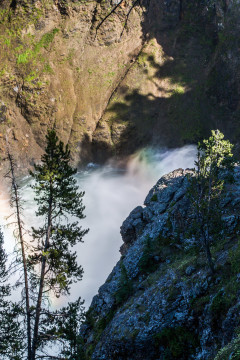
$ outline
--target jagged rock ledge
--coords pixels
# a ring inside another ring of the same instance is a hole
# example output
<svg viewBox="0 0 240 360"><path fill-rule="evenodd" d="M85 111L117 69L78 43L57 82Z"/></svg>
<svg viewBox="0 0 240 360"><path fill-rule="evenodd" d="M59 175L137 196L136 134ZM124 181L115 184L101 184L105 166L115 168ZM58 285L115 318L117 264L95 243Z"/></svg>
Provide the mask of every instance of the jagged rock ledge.
<svg viewBox="0 0 240 360"><path fill-rule="evenodd" d="M100 287L98 295L94 297L81 332L83 338L86 359L102 360L169 359L197 359L206 360L214 359L220 349L227 345L215 359L227 360L232 348L236 348L238 339L236 330L239 325L240 295L239 286L240 276L238 264L240 249L238 245L240 198L240 169L236 166L235 171L236 182L229 186L227 194L222 203L222 218L226 225L226 233L220 233L218 241L213 244L212 252L216 266L216 273L213 278L208 271L204 252L188 234L188 228L191 221L189 210L189 198L186 196L189 170L178 169L162 177L150 191L145 200L144 207L139 206L132 211L121 227L121 233L124 243L121 249L122 256L103 286Z"/></svg>

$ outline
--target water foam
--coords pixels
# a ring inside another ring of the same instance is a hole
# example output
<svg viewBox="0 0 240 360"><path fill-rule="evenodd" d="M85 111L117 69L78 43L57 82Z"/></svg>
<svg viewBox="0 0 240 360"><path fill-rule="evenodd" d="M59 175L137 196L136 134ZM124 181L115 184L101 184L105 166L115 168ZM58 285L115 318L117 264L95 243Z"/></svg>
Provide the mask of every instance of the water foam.
<svg viewBox="0 0 240 360"><path fill-rule="evenodd" d="M85 171L77 173L77 180L81 190L85 191L84 201L86 218L82 222L82 228L90 228L90 232L84 237L84 243L77 246L77 250L79 262L84 267L84 276L81 282L73 286L70 298L63 301L72 301L79 296L85 299L86 307L90 304L92 297L96 294L99 287L105 280L120 257L119 249L122 243L119 231L121 225L123 221L134 207L142 204L149 190L162 175L180 167L184 168L193 167L197 149L193 146L186 146L180 149L168 150L147 148L140 151L131 157L127 163L126 168L120 169L113 164L102 167L97 167L92 164ZM31 225L37 225L38 221L33 215L36 208L34 201L34 195L29 185L29 179L24 179L21 184L22 192L25 203L24 219L26 224ZM11 212L6 195L2 193L0 199L0 225L6 224L5 216ZM3 228L8 252L13 248L14 240L10 233L10 229ZM55 307L61 304L58 302L54 301Z"/></svg>

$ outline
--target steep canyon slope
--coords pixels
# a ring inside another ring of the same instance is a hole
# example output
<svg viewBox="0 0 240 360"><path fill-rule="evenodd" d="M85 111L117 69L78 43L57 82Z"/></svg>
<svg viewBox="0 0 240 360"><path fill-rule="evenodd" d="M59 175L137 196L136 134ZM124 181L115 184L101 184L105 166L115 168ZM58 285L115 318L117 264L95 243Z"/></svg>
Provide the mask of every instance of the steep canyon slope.
<svg viewBox="0 0 240 360"><path fill-rule="evenodd" d="M6 133L11 141L12 150L22 166L40 158L47 128L55 124L59 137L72 148L75 164L90 160L103 161L112 155L125 155L148 143L172 147L195 141L207 134L210 128L220 127L236 143L239 135L239 123L240 64L239 50L240 6L238 0L42 0L0 0L0 147L3 159L6 148Z"/></svg>
<svg viewBox="0 0 240 360"><path fill-rule="evenodd" d="M238 360L240 352L239 316L240 302L239 284L240 280L239 266L240 246L239 242L240 168L235 167L235 184L228 185L227 194L221 200L222 221L225 225L212 244L211 249L215 265L215 275L210 274L205 253L196 239L189 230L193 221L188 191L188 185L190 170L178 169L162 177L150 191L145 200L144 207L139 206L133 210L121 226L121 233L124 244L121 249L121 258L95 296L87 313L86 320L81 329L85 353L82 359L91 360L231 360Z"/></svg>

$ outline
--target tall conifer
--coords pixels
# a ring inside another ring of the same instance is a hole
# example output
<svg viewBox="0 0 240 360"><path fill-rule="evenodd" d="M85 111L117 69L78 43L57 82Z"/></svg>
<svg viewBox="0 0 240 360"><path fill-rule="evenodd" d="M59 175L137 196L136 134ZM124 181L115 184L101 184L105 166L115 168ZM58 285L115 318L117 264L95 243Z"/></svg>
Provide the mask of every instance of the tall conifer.
<svg viewBox="0 0 240 360"><path fill-rule="evenodd" d="M34 171L29 172L33 179L33 188L35 192L35 200L38 207L36 214L40 219L38 228L32 228L32 238L31 245L23 239L23 227L19 189L15 177L14 159L8 151L8 158L10 165L10 170L7 175L12 181L12 205L15 211L18 238L17 266L22 265L24 281L17 284L22 287L22 299L21 303L23 307L21 326L24 335L19 337L21 346L25 350L24 357L28 360L34 360L39 357L43 359L72 359L77 358L80 350L78 334L76 332L83 316L83 310L81 298L57 311L52 311L49 302L49 295L59 297L70 293L71 284L82 279L83 269L77 262L77 254L73 247L78 243L83 241L83 236L89 231L81 228L79 221L84 218L82 199L85 193L78 190L75 177L77 170L72 168L70 164L70 150L58 138L54 130L49 130L46 138L47 142L45 152L41 159L41 164L34 164ZM65 344L64 351L59 350L59 355L54 356L49 353L49 344L58 343ZM8 308L12 305L9 301L1 302L3 290L9 296L9 287L0 287L0 322L2 318L1 306ZM4 253L1 249L1 237L0 240L0 278L2 268L4 272ZM6 359L17 359L12 351ZM15 324L9 318L9 328ZM74 327L72 331L69 319ZM0 327L0 342L2 335Z"/></svg>
<svg viewBox="0 0 240 360"><path fill-rule="evenodd" d="M214 264L210 248L211 242L217 237L218 237L223 228L221 217L222 213L220 204L225 186L228 181L233 180L233 168L234 163L232 151L233 146L229 141L224 139L224 135L218 130L212 130L212 135L206 140L198 144L198 148L197 161L195 162L196 168L190 180L189 195L190 196L193 219L192 227L193 233L197 240L200 242L206 253L208 263L211 273L214 273Z"/></svg>
<svg viewBox="0 0 240 360"><path fill-rule="evenodd" d="M33 254L29 260L29 265L40 271L35 272L31 279L33 288L37 288L37 297L34 318L34 324L32 346L32 356L31 360L35 360L36 356L36 351L41 341L39 332L39 328L45 297L46 294L53 293L58 297L63 294L69 294L71 283L81 280L83 271L82 267L77 262L77 256L76 252L72 250L73 246L82 241L83 237L88 231L82 229L79 225L78 221L84 218L83 212L84 208L82 201L85 192L79 192L74 176L77 171L70 166L70 152L68 146L64 147L64 145L58 138L54 130L50 130L47 135L47 146L40 165L34 165L34 171L31 175L35 181L33 188L35 191L35 200L38 206L37 216L43 217L44 221L43 225L37 229L33 227L33 238L37 242Z"/></svg>

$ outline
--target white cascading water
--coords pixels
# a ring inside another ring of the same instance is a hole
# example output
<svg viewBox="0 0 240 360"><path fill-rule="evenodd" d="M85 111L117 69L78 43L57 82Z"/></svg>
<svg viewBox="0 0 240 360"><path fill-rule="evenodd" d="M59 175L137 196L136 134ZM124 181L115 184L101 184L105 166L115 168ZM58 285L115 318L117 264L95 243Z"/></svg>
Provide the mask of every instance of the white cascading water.
<svg viewBox="0 0 240 360"><path fill-rule="evenodd" d="M120 232L120 227L122 223L131 211L138 205L142 205L147 194L150 189L162 175L178 168L190 168L194 166L194 160L196 156L196 147L192 146L186 146L182 148L171 150L159 150L148 148L141 150L129 159L126 169L122 170L112 165L101 167L97 167L90 163L86 170L77 174L77 179L80 189L85 191L85 195L83 201L86 207L85 212L86 217L82 222L82 227L90 229L89 233L84 237L84 243L77 246L77 250L79 262L84 268L84 273L83 280L77 284L73 285L70 297L64 300L64 303L68 301L73 301L80 295L85 301L85 307L89 306L92 298L97 292L99 287L105 280L120 257L119 249L122 243ZM36 224L39 220L34 219L33 215L36 208L33 200L34 196L33 192L29 186L29 179L22 180L22 193L25 201L24 205L25 209L24 213L25 223L29 226ZM13 247L14 241L12 234L12 229L4 226L8 222L5 218L10 212L8 200L8 196L2 193L0 200L1 204L0 213L0 225L2 225L4 234L7 251L11 251ZM56 306L60 305L60 300L53 300L53 305Z"/></svg>

